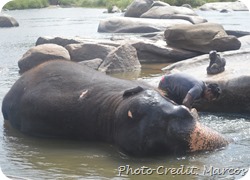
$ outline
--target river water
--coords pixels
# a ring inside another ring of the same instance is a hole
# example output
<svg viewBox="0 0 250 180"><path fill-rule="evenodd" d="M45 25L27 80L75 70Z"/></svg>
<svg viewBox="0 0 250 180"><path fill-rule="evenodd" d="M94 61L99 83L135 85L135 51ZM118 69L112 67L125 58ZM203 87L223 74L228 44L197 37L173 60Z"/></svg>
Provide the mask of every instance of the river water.
<svg viewBox="0 0 250 180"><path fill-rule="evenodd" d="M136 158L127 156L123 154L114 146L108 144L79 142L72 141L39 139L23 135L13 129L4 121L2 116L0 116L0 163L3 173L14 179L97 179L176 179L239 179L245 174L244 170L248 170L250 166L250 117L239 114L222 114L200 113L201 117L201 122L230 138L234 139L235 142L223 149L211 152L184 155L180 156L176 155L144 158ZM4 28L0 29L0 103L4 96L19 76L18 71L17 62L28 49L35 45L37 38L41 36L60 36L73 37L78 36L92 38L109 38L113 34L101 34L97 33L97 29L100 19L106 18L114 15L108 14L103 14L104 9L68 8L59 8L55 9L21 10L4 12L15 17L20 24L19 28ZM222 23L225 29L229 29L249 31L250 27L249 22L250 16L249 12L232 12L224 14L217 12L197 12L210 21ZM145 78L162 75L160 69L165 66L160 64L153 65L144 65L141 73L138 77ZM169 173L167 168L178 168L182 175L178 175ZM223 175L223 168L233 168ZM124 171L119 175L118 168L127 170L127 175ZM145 169L140 172L137 168ZM191 173L196 173L193 175L187 175ZM236 169L235 173L231 172Z"/></svg>

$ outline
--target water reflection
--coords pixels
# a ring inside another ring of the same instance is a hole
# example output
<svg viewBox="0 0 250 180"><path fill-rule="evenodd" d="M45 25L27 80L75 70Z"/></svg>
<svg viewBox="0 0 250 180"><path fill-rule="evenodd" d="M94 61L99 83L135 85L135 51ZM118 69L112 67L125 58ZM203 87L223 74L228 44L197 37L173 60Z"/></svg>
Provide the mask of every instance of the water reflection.
<svg viewBox="0 0 250 180"><path fill-rule="evenodd" d="M212 177L208 173L204 174L204 169L212 167L219 168L247 168L250 164L250 150L248 147L250 136L250 121L240 116L230 115L211 114L201 113L201 120L202 123L220 132L229 137L233 138L236 142L231 144L227 147L216 151L182 155L138 158L128 156L120 152L115 146L104 143L97 143L73 141L53 139L43 139L26 136L17 131L9 126L8 122L4 124L4 148L6 162L7 166L3 167L6 173L11 175L33 179L47 179L63 177L67 179L105 179L116 178L147 179L151 178L162 179L198 179L203 178L208 179ZM122 173L122 177L118 176L118 167L127 165L132 169L144 167L155 169L159 167L166 168L180 168L183 166L186 168L195 167L196 175L183 175L179 176L170 174L162 175L164 169L159 170L160 175L155 172L151 176L142 175L138 176L132 175L134 171L130 170L128 175ZM214 177L218 178L238 178L241 176L230 176L226 174Z"/></svg>

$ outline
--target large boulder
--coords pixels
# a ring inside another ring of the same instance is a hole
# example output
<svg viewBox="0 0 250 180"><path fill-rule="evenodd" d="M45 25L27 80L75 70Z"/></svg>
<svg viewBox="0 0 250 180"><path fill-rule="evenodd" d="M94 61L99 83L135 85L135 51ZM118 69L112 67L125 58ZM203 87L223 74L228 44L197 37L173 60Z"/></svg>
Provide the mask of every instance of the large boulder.
<svg viewBox="0 0 250 180"><path fill-rule="evenodd" d="M4 14L5 15L1 15L0 13L0 27L15 27L19 26L19 24L16 20L16 18L15 20L12 16Z"/></svg>
<svg viewBox="0 0 250 180"><path fill-rule="evenodd" d="M98 69L100 71L109 73L122 72L129 71L133 71L140 70L141 66L141 65L137 56L137 52L135 48L129 44L127 43L120 46L108 54L104 61L103 62Z"/></svg>
<svg viewBox="0 0 250 180"><path fill-rule="evenodd" d="M221 2L207 3L203 5L198 9L206 11L209 10L215 10L219 11L223 10L232 11L248 11L248 9L245 4L239 1L235 1L237 2Z"/></svg>
<svg viewBox="0 0 250 180"><path fill-rule="evenodd" d="M153 7L146 12L141 15L140 17L146 17L148 16L154 18L152 17L156 17L159 18L162 14L163 16L166 15L164 16L175 14L180 14L191 15L196 16L197 14L191 9L185 7L175 6L155 6Z"/></svg>
<svg viewBox="0 0 250 180"><path fill-rule="evenodd" d="M210 52L211 50L215 50L220 52L224 51L235 50L239 49L241 45L240 41L234 36L229 36L225 31L222 25L215 23L200 23L202 24L188 25L182 25L174 26L167 28L164 34L165 36L166 41L169 46L171 46L188 50L206 53Z"/></svg>
<svg viewBox="0 0 250 180"><path fill-rule="evenodd" d="M108 54L113 50L115 49L115 47L92 42L92 43L73 44L67 45L65 48L69 51L70 55L72 61L74 61L78 62L88 60L97 58L104 59L105 59Z"/></svg>
<svg viewBox="0 0 250 180"><path fill-rule="evenodd" d="M140 39L141 40L132 40L129 42L133 45L132 46L136 48L138 57L141 63L171 63L175 62L189 58L194 57L198 55L198 53L170 47L166 45L164 41L156 41L158 42L153 41Z"/></svg>
<svg viewBox="0 0 250 180"><path fill-rule="evenodd" d="M173 64L163 69L164 71L169 73L182 72L186 73L201 79L207 82L211 82L219 84L222 90L222 94L216 101L210 102L201 101L197 102L195 106L198 110L203 111L217 112L236 113L250 113L250 73L249 69L250 65L250 49L246 49L244 50L240 50L221 53L221 54L226 60L227 64L224 72L214 75L208 75L206 72L206 68L209 63L209 55L204 55Z"/></svg>
<svg viewBox="0 0 250 180"><path fill-rule="evenodd" d="M98 28L98 32L115 33L146 33L163 31L167 28L179 24L191 24L191 23L185 20L177 19L161 19L141 18L120 17L112 17L100 21L99 24Z"/></svg>
<svg viewBox="0 0 250 180"><path fill-rule="evenodd" d="M68 51L63 47L55 44L42 44L44 45L35 46L28 50L18 62L18 67L19 65L20 71L18 72L22 73L44 62L59 59L66 60L70 60L70 56Z"/></svg>
<svg viewBox="0 0 250 180"><path fill-rule="evenodd" d="M155 6L140 16L142 18L147 18L166 19L181 19L186 20L192 23L193 24L195 24L207 22L207 20L199 16L191 9L185 7L169 6Z"/></svg>
<svg viewBox="0 0 250 180"><path fill-rule="evenodd" d="M140 17L140 15L149 10L154 1L152 0L134 0L128 7L125 13L124 14L125 17Z"/></svg>

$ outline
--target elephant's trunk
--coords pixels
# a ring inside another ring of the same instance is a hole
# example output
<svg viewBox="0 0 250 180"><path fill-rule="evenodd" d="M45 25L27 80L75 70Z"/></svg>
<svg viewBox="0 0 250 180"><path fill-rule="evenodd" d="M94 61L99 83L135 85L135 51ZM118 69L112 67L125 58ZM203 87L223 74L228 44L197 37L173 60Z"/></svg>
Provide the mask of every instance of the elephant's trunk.
<svg viewBox="0 0 250 180"><path fill-rule="evenodd" d="M225 138L219 133L215 131L210 128L203 125L198 121L197 120L194 128L190 135L190 139L189 146L191 152L208 150L212 150L224 147L228 145L230 141ZM195 112L192 112L196 117Z"/></svg>

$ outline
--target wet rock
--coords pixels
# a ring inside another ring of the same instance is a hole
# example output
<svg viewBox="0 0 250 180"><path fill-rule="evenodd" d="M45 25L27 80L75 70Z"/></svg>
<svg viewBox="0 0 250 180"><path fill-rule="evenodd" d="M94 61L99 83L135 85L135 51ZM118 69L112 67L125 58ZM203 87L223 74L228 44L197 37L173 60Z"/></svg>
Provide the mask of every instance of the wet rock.
<svg viewBox="0 0 250 180"><path fill-rule="evenodd" d="M226 9L222 9L221 11L220 9L220 13L226 13L230 12L230 11Z"/></svg>

